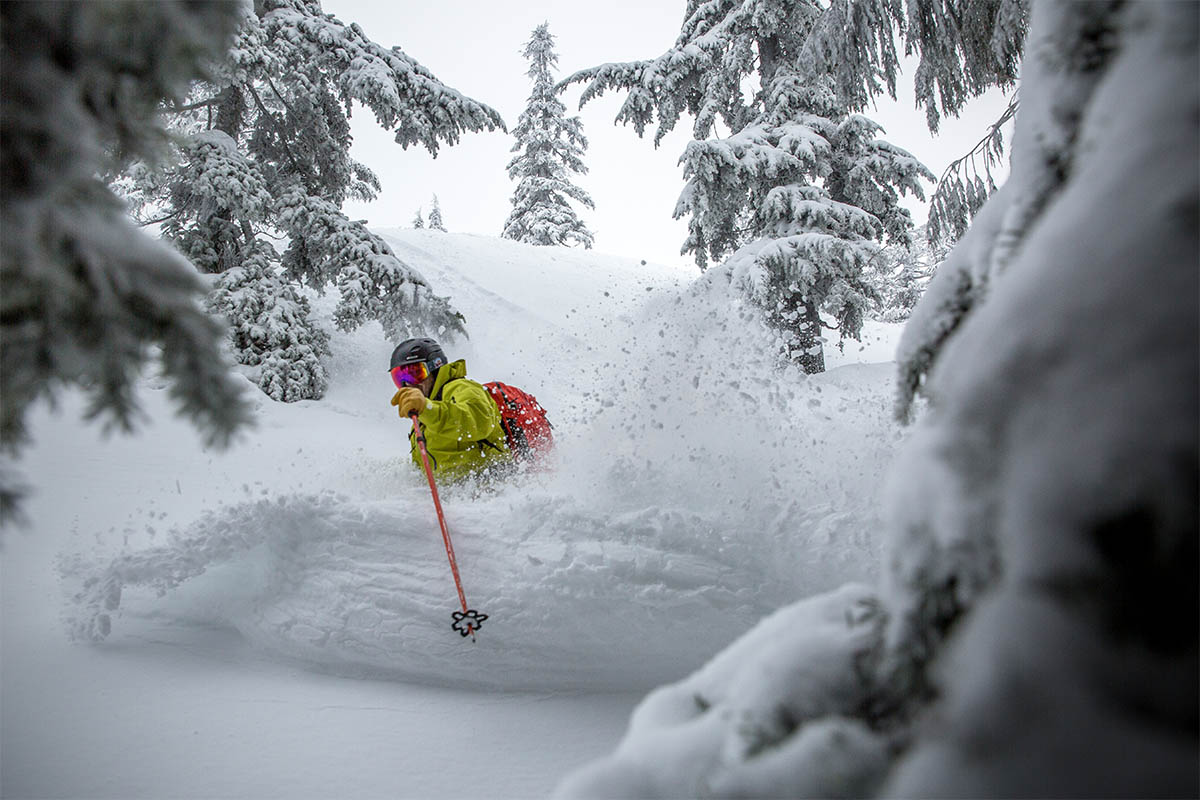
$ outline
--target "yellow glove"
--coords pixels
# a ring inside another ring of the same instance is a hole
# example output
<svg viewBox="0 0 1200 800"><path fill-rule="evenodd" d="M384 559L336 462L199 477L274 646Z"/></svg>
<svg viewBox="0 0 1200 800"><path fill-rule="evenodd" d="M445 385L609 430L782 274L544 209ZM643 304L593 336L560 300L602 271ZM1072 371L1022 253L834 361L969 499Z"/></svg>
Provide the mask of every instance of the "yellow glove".
<svg viewBox="0 0 1200 800"><path fill-rule="evenodd" d="M398 390L391 399L391 405L397 406L400 417L406 419L413 413L419 413L425 410L427 406L427 399L419 389L412 387L407 387Z"/></svg>

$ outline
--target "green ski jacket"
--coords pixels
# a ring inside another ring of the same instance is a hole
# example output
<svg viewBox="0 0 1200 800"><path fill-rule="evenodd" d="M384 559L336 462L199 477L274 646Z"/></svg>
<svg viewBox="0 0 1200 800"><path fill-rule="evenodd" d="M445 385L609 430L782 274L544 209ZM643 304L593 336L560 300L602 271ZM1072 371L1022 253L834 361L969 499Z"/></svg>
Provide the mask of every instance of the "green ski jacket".
<svg viewBox="0 0 1200 800"><path fill-rule="evenodd" d="M511 457L496 405L486 389L480 384L466 377L466 361L461 359L439 367L426 409L418 414L418 422L424 434L432 468L437 479L454 482L476 474L488 467L511 463ZM419 446L414 435L410 432L411 455L415 464L423 470Z"/></svg>

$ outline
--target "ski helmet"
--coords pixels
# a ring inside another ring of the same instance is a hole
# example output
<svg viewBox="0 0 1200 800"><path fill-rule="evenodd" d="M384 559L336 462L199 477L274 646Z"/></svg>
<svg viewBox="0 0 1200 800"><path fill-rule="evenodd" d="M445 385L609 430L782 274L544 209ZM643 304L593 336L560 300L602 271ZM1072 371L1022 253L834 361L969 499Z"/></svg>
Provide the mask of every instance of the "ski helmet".
<svg viewBox="0 0 1200 800"><path fill-rule="evenodd" d="M408 339L397 346L392 353L389 370L399 366L424 362L432 373L448 362L444 352L436 340L426 337Z"/></svg>

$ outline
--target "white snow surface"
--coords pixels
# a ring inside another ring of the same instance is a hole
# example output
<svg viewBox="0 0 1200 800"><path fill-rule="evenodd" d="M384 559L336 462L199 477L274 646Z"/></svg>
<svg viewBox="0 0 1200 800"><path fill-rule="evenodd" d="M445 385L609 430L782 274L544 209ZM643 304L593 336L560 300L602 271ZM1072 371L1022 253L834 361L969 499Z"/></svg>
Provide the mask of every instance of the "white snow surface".
<svg viewBox="0 0 1200 800"><path fill-rule="evenodd" d="M329 393L321 400L281 405L257 391L257 425L226 453L205 451L191 427L172 416L162 380L147 375L141 386L147 418L136 436L105 438L83 421L78 397L37 413L25 469L32 485L31 530L8 535L3 553L2 793L5 797L526 796L547 794L565 772L613 746L637 697L658 684L683 678L780 606L854 582L875 583L880 551L877 512L883 479L901 434L889 417L897 326L868 322L863 341L827 351L828 373L810 377L776 368L773 336L717 287L657 265L575 250L533 247L487 237L407 230L381 232L400 258L417 269L466 316L470 340L445 343L451 358L465 357L471 378L504 380L532 392L550 412L558 446L547 468L493 489L442 487L442 498L468 602L490 617L474 642L449 629L458 602L427 485L408 459L407 424L395 418L386 366L391 347L376 325L333 337ZM330 316L336 297L315 298L316 313Z"/></svg>

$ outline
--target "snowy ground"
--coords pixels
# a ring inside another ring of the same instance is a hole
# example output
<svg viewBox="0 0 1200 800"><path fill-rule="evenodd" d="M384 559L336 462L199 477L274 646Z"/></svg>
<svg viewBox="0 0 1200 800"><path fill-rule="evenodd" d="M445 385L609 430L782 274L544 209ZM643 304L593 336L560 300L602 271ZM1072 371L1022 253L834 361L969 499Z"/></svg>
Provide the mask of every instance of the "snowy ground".
<svg viewBox="0 0 1200 800"><path fill-rule="evenodd" d="M6 537L3 554L0 792L6 797L508 797L544 795L573 767L612 749L637 701L650 687L685 676L780 605L851 582L873 580L878 560L877 494L900 433L889 419L895 326L868 325L863 341L829 353L830 372L812 378L771 369L769 335L694 276L593 253L530 247L478 236L399 231L388 236L394 248L465 314L472 339L446 348L479 380L499 379L524 387L550 409L559 445L551 469L491 493L451 488L442 495L469 602L491 616L475 644L449 631L456 598L426 486L407 460L406 426L394 417L385 362L391 347L374 326L335 337L330 391L324 400L280 405L259 394L258 425L229 453L205 452L191 428L171 415L163 387L149 377L142 388L148 419L138 436L105 439L82 422L75 397L38 413L24 470L35 492L28 505L32 529Z"/></svg>

